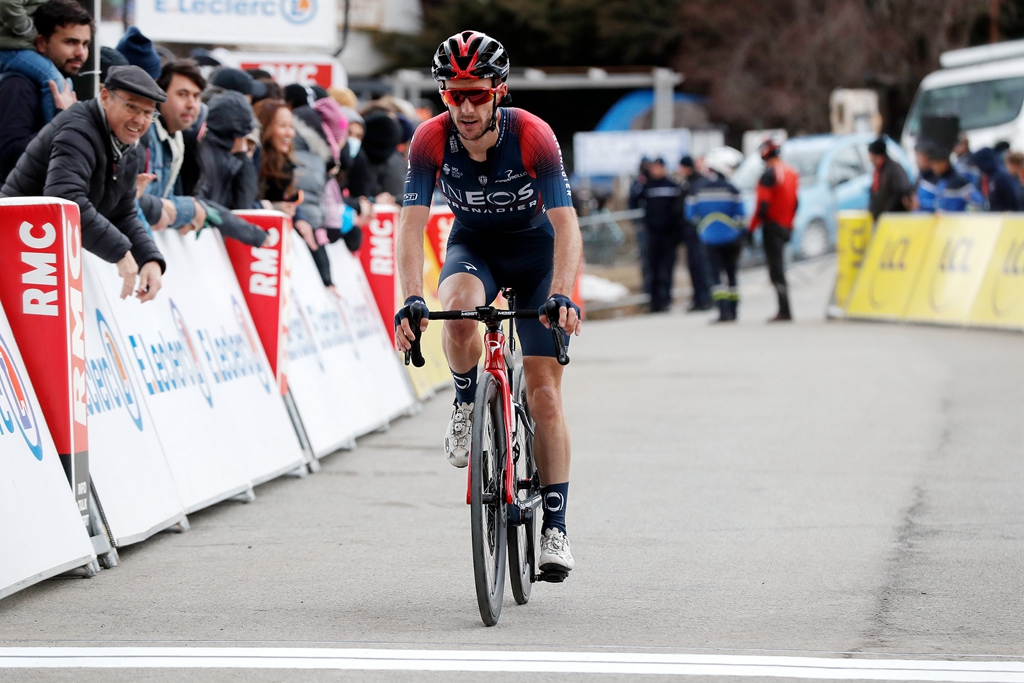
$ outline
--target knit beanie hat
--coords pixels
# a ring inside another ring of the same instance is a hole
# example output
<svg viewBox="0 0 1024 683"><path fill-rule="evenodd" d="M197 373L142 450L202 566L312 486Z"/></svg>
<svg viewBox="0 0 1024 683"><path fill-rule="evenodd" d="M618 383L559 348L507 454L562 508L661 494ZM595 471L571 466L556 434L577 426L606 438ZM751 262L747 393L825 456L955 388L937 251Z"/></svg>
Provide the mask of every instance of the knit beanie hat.
<svg viewBox="0 0 1024 683"><path fill-rule="evenodd" d="M138 66L148 73L152 78L156 79L160 77L162 66L160 58L155 49L152 41L141 33L137 27L131 26L121 39L116 48L126 59L130 65Z"/></svg>
<svg viewBox="0 0 1024 683"><path fill-rule="evenodd" d="M114 66L129 66L128 60L116 49L105 46L101 47L100 64L100 83L105 82L107 75L109 69Z"/></svg>
<svg viewBox="0 0 1024 683"><path fill-rule="evenodd" d="M340 105L331 97L318 99L314 104L314 108L319 114L324 131L336 162L339 161L341 146L347 138L348 121L344 114Z"/></svg>

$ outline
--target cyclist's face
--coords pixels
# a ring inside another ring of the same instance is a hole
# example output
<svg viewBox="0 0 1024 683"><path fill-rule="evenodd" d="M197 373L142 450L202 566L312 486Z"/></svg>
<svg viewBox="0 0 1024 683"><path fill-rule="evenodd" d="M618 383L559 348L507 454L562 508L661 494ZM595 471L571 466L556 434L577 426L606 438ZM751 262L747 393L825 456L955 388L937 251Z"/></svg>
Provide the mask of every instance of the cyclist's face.
<svg viewBox="0 0 1024 683"><path fill-rule="evenodd" d="M484 104L476 105L467 98L458 106L447 104L450 114L455 121L459 132L462 137L469 139L476 139L490 123L495 103L495 98L491 97ZM483 79L463 80L447 81L446 87L449 91L461 89L472 90L488 89L493 87L493 79ZM501 85L502 92L497 93L496 98L499 102L504 94L505 85Z"/></svg>

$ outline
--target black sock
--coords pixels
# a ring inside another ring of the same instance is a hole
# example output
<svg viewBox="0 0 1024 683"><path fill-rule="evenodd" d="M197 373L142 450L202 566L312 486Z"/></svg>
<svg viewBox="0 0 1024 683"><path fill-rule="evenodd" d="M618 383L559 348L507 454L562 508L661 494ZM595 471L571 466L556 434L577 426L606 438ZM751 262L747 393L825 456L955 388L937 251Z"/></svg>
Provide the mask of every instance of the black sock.
<svg viewBox="0 0 1024 683"><path fill-rule="evenodd" d="M473 403L475 400L475 396L477 388L478 371L475 366L465 373L458 373L450 369L454 380L456 391L456 399L458 403Z"/></svg>
<svg viewBox="0 0 1024 683"><path fill-rule="evenodd" d="M551 528L558 530L566 534L565 515L569 482L542 486L541 491L544 511L543 518L542 531Z"/></svg>

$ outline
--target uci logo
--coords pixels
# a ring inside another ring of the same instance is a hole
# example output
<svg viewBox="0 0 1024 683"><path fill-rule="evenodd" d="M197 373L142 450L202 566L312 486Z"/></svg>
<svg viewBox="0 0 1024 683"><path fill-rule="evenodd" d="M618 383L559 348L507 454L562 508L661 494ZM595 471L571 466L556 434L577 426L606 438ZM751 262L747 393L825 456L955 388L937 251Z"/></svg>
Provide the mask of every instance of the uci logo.
<svg viewBox="0 0 1024 683"><path fill-rule="evenodd" d="M291 23L296 24L306 24L315 17L317 9L316 0L281 0L280 8L282 16Z"/></svg>
<svg viewBox="0 0 1024 683"><path fill-rule="evenodd" d="M1024 240L1015 240L1011 243L992 288L992 312L998 317L1003 317L1013 309L1019 301L1023 283L1019 279L1024 273Z"/></svg>
<svg viewBox="0 0 1024 683"><path fill-rule="evenodd" d="M101 312L97 309L96 314L101 342L104 352L105 358L100 361L105 367L101 367L101 373L107 389L117 403L124 406L138 429L143 431L143 424L140 406L134 380L128 371L128 367L107 322Z"/></svg>
<svg viewBox="0 0 1024 683"><path fill-rule="evenodd" d="M7 431L13 433L16 424L26 443L35 458L41 461L43 456L40 427L29 399L26 387L17 368L14 364L12 354L4 339L0 336L0 362L2 366L0 376L0 423Z"/></svg>
<svg viewBox="0 0 1024 683"><path fill-rule="evenodd" d="M877 309L883 308L896 289L894 285L905 270L905 264L910 244L909 238L902 237L897 239L889 239L882 248L877 267L869 289L869 297L872 308Z"/></svg>
<svg viewBox="0 0 1024 683"><path fill-rule="evenodd" d="M196 380L201 392L209 405L213 406L211 391L202 370L202 365L191 335L183 318L179 310L173 300L169 300L174 324L177 329L181 341L194 365Z"/></svg>
<svg viewBox="0 0 1024 683"><path fill-rule="evenodd" d="M271 381L266 369L260 359L260 354L257 348L255 337L249 326L248 321L238 301L232 295L232 304L236 319L244 334L245 339L252 355L253 361L257 368L258 376L266 391L270 394L271 388Z"/></svg>
<svg viewBox="0 0 1024 683"><path fill-rule="evenodd" d="M956 282L948 277L957 274L966 274L970 272L970 256L973 245L973 239L966 237L948 238L945 243L936 268L932 273L931 280L929 284L929 303L933 311L940 312L950 305L951 301L949 295L955 294L955 290L962 287L962 282Z"/></svg>

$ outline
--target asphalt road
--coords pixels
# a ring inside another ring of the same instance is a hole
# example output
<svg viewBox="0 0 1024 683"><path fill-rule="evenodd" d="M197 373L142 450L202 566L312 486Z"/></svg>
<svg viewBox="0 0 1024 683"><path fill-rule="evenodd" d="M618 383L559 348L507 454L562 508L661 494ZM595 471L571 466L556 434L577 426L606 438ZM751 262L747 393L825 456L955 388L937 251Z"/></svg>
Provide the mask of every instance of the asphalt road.
<svg viewBox="0 0 1024 683"><path fill-rule="evenodd" d="M821 262L794 271L794 325L765 325L773 309L763 270L745 273L739 325L708 325L708 315L667 314L589 323L572 347L565 388L574 452L567 522L578 567L562 585L537 584L528 606L515 606L509 590L499 626L482 627L474 598L464 472L451 469L439 448L451 400L444 392L387 432L361 439L357 449L327 457L322 472L301 480L286 478L260 486L254 504L225 503L191 516L191 532L163 535L121 551L122 565L95 578L49 581L0 602L0 646L249 647L271 654L287 647L672 654L806 656L856 662L871 655L921 661L1024 660L1024 367L1018 334L862 323L828 323L822 318L832 274ZM522 673L459 673L148 668L125 661L122 669L0 669L0 679L98 681L517 680ZM543 665L528 680L626 680L629 674L567 674Z"/></svg>

